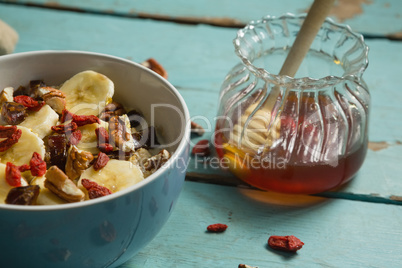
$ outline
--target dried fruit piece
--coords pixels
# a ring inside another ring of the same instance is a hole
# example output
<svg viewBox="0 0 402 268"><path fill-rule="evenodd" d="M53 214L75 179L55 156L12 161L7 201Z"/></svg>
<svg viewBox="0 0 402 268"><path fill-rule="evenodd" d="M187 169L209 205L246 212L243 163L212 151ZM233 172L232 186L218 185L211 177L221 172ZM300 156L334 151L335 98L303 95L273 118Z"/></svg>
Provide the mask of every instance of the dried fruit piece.
<svg viewBox="0 0 402 268"><path fill-rule="evenodd" d="M109 189L103 186L99 185L95 182L84 178L84 179L81 180L81 182L83 186L88 192L88 197L91 199L93 199L108 195L113 193L109 190Z"/></svg>
<svg viewBox="0 0 402 268"><path fill-rule="evenodd" d="M0 152L3 152L10 148L13 145L17 143L20 138L22 134L22 130L20 129L16 129L13 133L4 140L3 139L0 143ZM7 131L8 134L9 132L9 130L5 130ZM3 129L5 128L7 127L3 127Z"/></svg>
<svg viewBox="0 0 402 268"><path fill-rule="evenodd" d="M73 145L77 145L80 141L82 138L82 134L80 130L78 128L77 130L73 132L69 135L68 134L68 139L72 146Z"/></svg>
<svg viewBox="0 0 402 268"><path fill-rule="evenodd" d="M61 198L69 202L76 202L83 201L86 195L76 186L72 180L70 180L66 174L56 166L51 166L46 173L46 179L44 183L44 186Z"/></svg>
<svg viewBox="0 0 402 268"><path fill-rule="evenodd" d="M140 64L152 70L160 75L166 79L168 78L168 76L167 71L163 68L161 64L154 59L152 58L150 58Z"/></svg>
<svg viewBox="0 0 402 268"><path fill-rule="evenodd" d="M205 139L203 140L198 141L196 145L194 146L192 150L192 154L200 156L206 156L210 155L210 144L208 140Z"/></svg>
<svg viewBox="0 0 402 268"><path fill-rule="evenodd" d="M29 110L34 111L38 111L42 108L45 103L46 102L41 101L37 101L29 96L21 95L19 96L14 97L14 102L19 103L26 107Z"/></svg>
<svg viewBox="0 0 402 268"><path fill-rule="evenodd" d="M128 116L131 127L135 127L134 128L140 125L146 124L146 122L143 115L139 112L135 110L132 110L128 112L127 115Z"/></svg>
<svg viewBox="0 0 402 268"><path fill-rule="evenodd" d="M107 130L103 127L99 127L95 129L95 131L97 138L98 144L109 143L109 134Z"/></svg>
<svg viewBox="0 0 402 268"><path fill-rule="evenodd" d="M85 169L87 169L92 161L94 157L91 153L84 151L79 151L75 146L71 146L68 155L65 168L66 175L72 180L74 180L78 179Z"/></svg>
<svg viewBox="0 0 402 268"><path fill-rule="evenodd" d="M30 166L31 174L34 176L43 176L46 172L46 163L42 158L40 154L36 152L34 152L32 157L30 161Z"/></svg>
<svg viewBox="0 0 402 268"><path fill-rule="evenodd" d="M217 224L212 224L208 226L207 225L207 230L210 232L224 232L227 228L228 226L226 224L216 223Z"/></svg>
<svg viewBox="0 0 402 268"><path fill-rule="evenodd" d="M4 102L1 109L1 113L2 119L7 123L5 124L13 125L17 125L24 121L27 116L26 108L24 105L14 102Z"/></svg>
<svg viewBox="0 0 402 268"><path fill-rule="evenodd" d="M205 132L205 129L200 125L192 121L191 122L191 133L194 133L198 135L198 136L202 136Z"/></svg>
<svg viewBox="0 0 402 268"><path fill-rule="evenodd" d="M113 147L111 144L107 143L102 143L104 144L98 144L97 148L102 152L107 153L108 153L112 152L114 148Z"/></svg>
<svg viewBox="0 0 402 268"><path fill-rule="evenodd" d="M11 162L7 162L6 164L6 168L5 175L7 183L11 186L15 187L19 187L22 185L21 182L21 173L18 167L12 163Z"/></svg>
<svg viewBox="0 0 402 268"><path fill-rule="evenodd" d="M101 123L99 118L94 115L77 115L72 113L65 109L62 111L62 115L60 120L63 124L66 121L72 120L78 127L83 126L87 124L91 124L96 123L100 124Z"/></svg>
<svg viewBox="0 0 402 268"><path fill-rule="evenodd" d="M97 171L105 167L109 160L109 158L105 153L99 152L96 160L93 166L94 170Z"/></svg>
<svg viewBox="0 0 402 268"><path fill-rule="evenodd" d="M295 252L300 249L301 249L304 244L301 240L296 237L292 235L288 236L270 236L268 240L268 245L273 249L285 251L290 252Z"/></svg>
<svg viewBox="0 0 402 268"><path fill-rule="evenodd" d="M15 187L11 189L10 190L6 198L5 202L6 204L25 205L32 205L36 204L36 201L38 197L40 191L40 187L37 185L28 185L30 186Z"/></svg>
<svg viewBox="0 0 402 268"><path fill-rule="evenodd" d="M66 169L65 168L68 152L68 146L67 139L65 134L61 134L59 135L54 135L48 136L45 140L46 154L45 161L47 162L47 166L49 167L55 165L62 170Z"/></svg>
<svg viewBox="0 0 402 268"><path fill-rule="evenodd" d="M139 135L140 139L138 139L138 136L136 136L137 138L137 139L142 146L146 148L154 148L161 144L158 141L155 128L153 126L149 126L149 127L139 132L140 136ZM139 134L134 133L134 135L137 135Z"/></svg>
<svg viewBox="0 0 402 268"><path fill-rule="evenodd" d="M54 126L51 127L52 131L53 131L59 134L71 133L77 130L78 128L77 124L75 122L71 122L69 123L64 125L62 124Z"/></svg>

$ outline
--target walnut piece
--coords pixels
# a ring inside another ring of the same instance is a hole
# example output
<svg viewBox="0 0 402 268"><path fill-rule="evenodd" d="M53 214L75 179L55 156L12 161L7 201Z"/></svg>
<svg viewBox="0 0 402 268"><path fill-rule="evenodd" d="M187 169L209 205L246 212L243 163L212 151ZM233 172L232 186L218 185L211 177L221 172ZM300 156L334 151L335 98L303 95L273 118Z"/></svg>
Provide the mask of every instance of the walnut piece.
<svg viewBox="0 0 402 268"><path fill-rule="evenodd" d="M43 185L52 192L61 198L69 202L76 202L83 201L85 197L84 192L79 189L74 183L73 181L69 179L65 173L56 166L51 166L48 170L45 175L46 179Z"/></svg>
<svg viewBox="0 0 402 268"><path fill-rule="evenodd" d="M13 94L14 92L12 87L7 87L3 89L0 94L0 106L5 102L13 102Z"/></svg>
<svg viewBox="0 0 402 268"><path fill-rule="evenodd" d="M158 153L150 158L144 163L144 167L145 171L144 173L144 177L146 177L154 173L166 163L170 157L170 153L167 150L163 149Z"/></svg>
<svg viewBox="0 0 402 268"><path fill-rule="evenodd" d="M69 151L68 154L65 168L66 174L69 178L73 181L79 178L83 171L89 167L91 162L94 158L92 154L90 152L84 151L79 151L76 146L71 146Z"/></svg>
<svg viewBox="0 0 402 268"><path fill-rule="evenodd" d="M47 104L59 114L61 114L63 110L64 110L66 105L65 94L61 91L52 87L44 87L40 88L40 90L42 99L45 101L46 105Z"/></svg>

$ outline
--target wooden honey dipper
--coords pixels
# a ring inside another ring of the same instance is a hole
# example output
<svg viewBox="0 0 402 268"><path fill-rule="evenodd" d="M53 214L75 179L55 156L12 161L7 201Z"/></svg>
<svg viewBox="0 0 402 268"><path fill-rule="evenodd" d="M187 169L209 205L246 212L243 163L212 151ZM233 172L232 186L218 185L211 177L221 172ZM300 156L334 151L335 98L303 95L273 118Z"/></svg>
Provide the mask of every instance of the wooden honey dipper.
<svg viewBox="0 0 402 268"><path fill-rule="evenodd" d="M274 86L269 96L262 106L257 112L253 113L257 106L257 104L250 105L242 116L239 123L235 125L230 138L237 145L243 149L251 149L251 152L258 152L261 144L270 147L274 141L279 137L279 133L280 123L278 119L271 128L275 131L266 131L270 123L271 113L277 101L281 94L280 90L278 86ZM305 56L309 50L312 43L326 17L327 17L335 0L315 0L303 23L299 32L291 48L279 73L280 76L285 75L290 77L294 77ZM289 89L287 89L284 95L286 96ZM245 128L243 127L247 124Z"/></svg>

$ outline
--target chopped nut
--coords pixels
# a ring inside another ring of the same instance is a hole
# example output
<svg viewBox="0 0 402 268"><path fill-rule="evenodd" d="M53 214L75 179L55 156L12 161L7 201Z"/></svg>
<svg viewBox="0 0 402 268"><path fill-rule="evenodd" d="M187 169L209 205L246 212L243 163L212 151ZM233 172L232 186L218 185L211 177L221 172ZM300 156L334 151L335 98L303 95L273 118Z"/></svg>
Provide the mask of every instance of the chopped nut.
<svg viewBox="0 0 402 268"><path fill-rule="evenodd" d="M140 147L139 143L135 140L133 138L131 134L131 128L129 120L126 114L122 116L114 116L110 118L109 123L109 143L114 146L125 152L135 151L134 150Z"/></svg>
<svg viewBox="0 0 402 268"><path fill-rule="evenodd" d="M191 132L196 134L200 136L204 134L205 133L205 129L200 125L192 121L191 122Z"/></svg>
<svg viewBox="0 0 402 268"><path fill-rule="evenodd" d="M11 87L7 87L3 89L0 94L0 105L1 105L5 102L13 102L13 88Z"/></svg>
<svg viewBox="0 0 402 268"><path fill-rule="evenodd" d="M150 58L140 64L152 70L160 75L166 79L168 78L168 76L167 72L160 63L155 60L156 59Z"/></svg>
<svg viewBox="0 0 402 268"><path fill-rule="evenodd" d="M104 121L109 121L109 119L113 116L120 116L124 114L126 114L126 110L124 108L121 104L114 101L107 105L106 106L104 110L103 110L99 116L100 119Z"/></svg>
<svg viewBox="0 0 402 268"><path fill-rule="evenodd" d="M144 177L154 173L155 172L163 165L167 162L170 157L170 153L167 150L163 149L157 154L153 156L146 161L144 165L144 168L146 172L144 173Z"/></svg>
<svg viewBox="0 0 402 268"><path fill-rule="evenodd" d="M75 185L73 181L69 179L65 173L56 166L51 166L48 170L46 174L46 179L44 183L45 187L58 196L63 199L69 202L76 202L83 201L86 195Z"/></svg>
<svg viewBox="0 0 402 268"><path fill-rule="evenodd" d="M142 170L144 173L144 166L148 159L151 158L151 155L147 149L141 148L137 150L136 150L134 154L130 157L129 161L133 163L134 165L138 165Z"/></svg>
<svg viewBox="0 0 402 268"><path fill-rule="evenodd" d="M65 94L61 91L57 89L50 87L43 87L39 89L42 94L41 98L42 97L45 102L59 114L61 114L63 110L64 110L66 105Z"/></svg>
<svg viewBox="0 0 402 268"><path fill-rule="evenodd" d="M68 154L65 168L66 174L73 181L79 178L83 171L89 167L91 162L94 158L92 154L88 152L84 151L79 151L76 146L71 146L69 151Z"/></svg>

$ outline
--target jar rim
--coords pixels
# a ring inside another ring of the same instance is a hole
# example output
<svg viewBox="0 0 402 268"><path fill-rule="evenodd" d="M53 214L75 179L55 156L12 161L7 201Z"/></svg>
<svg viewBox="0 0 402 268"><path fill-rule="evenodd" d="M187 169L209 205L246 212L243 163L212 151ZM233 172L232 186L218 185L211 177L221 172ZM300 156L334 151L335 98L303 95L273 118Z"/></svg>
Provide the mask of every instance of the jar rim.
<svg viewBox="0 0 402 268"><path fill-rule="evenodd" d="M368 57L369 47L365 44L363 35L353 31L349 25L334 22L332 18L327 17L324 22L330 25L338 28L346 32L355 38L359 42L362 47L363 53L362 57L363 59L360 64L359 68L352 72L345 72L342 76L330 75L321 78L305 77L294 78L290 76L273 74L262 68L257 67L251 62L247 56L242 53L241 45L241 41L247 32L255 28L256 26L264 24L271 21L278 21L286 19L302 19L306 17L307 13L297 15L290 13L286 13L280 16L275 16L267 15L258 20L251 21L243 28L237 31L236 37L233 42L237 56L241 59L243 63L250 71L275 84L287 85L288 84L299 87L308 83L310 87L317 86L322 87L322 85L333 85L338 83L343 80L355 80L361 77L368 65Z"/></svg>

